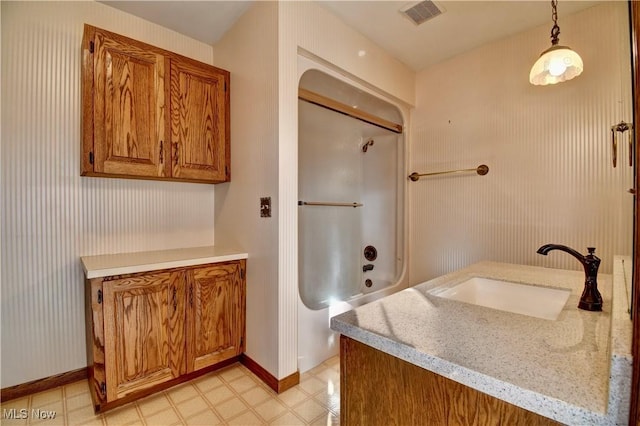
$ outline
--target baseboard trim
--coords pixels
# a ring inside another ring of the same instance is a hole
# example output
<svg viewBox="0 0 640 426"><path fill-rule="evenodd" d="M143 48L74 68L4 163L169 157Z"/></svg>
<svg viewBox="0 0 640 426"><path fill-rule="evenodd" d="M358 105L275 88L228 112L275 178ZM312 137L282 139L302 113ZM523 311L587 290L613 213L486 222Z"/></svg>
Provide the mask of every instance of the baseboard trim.
<svg viewBox="0 0 640 426"><path fill-rule="evenodd" d="M35 393L55 388L88 378L88 368L83 368L36 380L22 384L0 389L0 399L2 402L23 397Z"/></svg>
<svg viewBox="0 0 640 426"><path fill-rule="evenodd" d="M88 367L75 370L17 385L0 389L0 401L4 402L72 383L88 378ZM201 371L199 375L218 369L235 362L239 361L261 380L277 393L281 393L295 386L300 383L300 375L298 371L280 380L279 380L247 355L243 353L238 358L234 358L231 362L217 365L212 369ZM172 382L169 386L176 384Z"/></svg>
<svg viewBox="0 0 640 426"><path fill-rule="evenodd" d="M221 369L236 363L240 361L238 356L237 356L218 363L183 375L173 379L136 392L130 394L111 402L102 402L98 401L97 397L92 388L91 392L95 413L102 413L112 409L126 404L183 383L187 382L204 375Z"/></svg>
<svg viewBox="0 0 640 426"><path fill-rule="evenodd" d="M243 353L240 357L240 362L244 365L254 374L273 390L279 394L295 386L300 383L300 375L298 371L280 380L275 377L255 361L245 354Z"/></svg>

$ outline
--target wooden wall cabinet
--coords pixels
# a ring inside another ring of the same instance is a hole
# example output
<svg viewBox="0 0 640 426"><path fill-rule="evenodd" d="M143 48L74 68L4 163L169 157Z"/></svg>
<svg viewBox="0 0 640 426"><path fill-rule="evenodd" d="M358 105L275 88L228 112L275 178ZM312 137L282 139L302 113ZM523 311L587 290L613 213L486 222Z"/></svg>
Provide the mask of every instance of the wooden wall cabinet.
<svg viewBox="0 0 640 426"><path fill-rule="evenodd" d="M229 111L230 89L229 72L135 40L85 24L82 46L83 55L82 78L83 128L81 170L82 176L96 176L172 180L213 183L230 181L230 118Z"/></svg>
<svg viewBox="0 0 640 426"><path fill-rule="evenodd" d="M245 321L245 259L216 264L90 279L86 280L87 310L87 348L90 376L89 380L95 411L101 412L186 380L237 360L244 351Z"/></svg>

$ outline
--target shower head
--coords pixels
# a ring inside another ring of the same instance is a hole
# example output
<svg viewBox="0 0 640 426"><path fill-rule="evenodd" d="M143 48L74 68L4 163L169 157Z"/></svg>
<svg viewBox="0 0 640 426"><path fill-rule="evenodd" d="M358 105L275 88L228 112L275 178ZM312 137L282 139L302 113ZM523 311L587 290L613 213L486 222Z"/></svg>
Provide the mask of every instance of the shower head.
<svg viewBox="0 0 640 426"><path fill-rule="evenodd" d="M373 139L369 139L362 147L362 152L365 153L367 152L368 148L374 144L374 140Z"/></svg>

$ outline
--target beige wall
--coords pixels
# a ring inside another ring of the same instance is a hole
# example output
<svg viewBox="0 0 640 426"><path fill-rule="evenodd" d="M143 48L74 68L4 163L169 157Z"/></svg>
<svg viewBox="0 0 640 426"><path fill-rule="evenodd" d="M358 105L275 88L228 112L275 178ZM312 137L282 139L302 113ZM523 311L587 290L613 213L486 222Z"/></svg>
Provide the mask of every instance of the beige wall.
<svg viewBox="0 0 640 426"><path fill-rule="evenodd" d="M527 84L529 66L548 42L548 25L475 50L415 74L313 2L256 2L215 49L96 2L2 2L2 123L0 147L2 222L1 282L2 288L2 387L85 367L81 255L208 244L215 243L236 243L248 252L248 354L280 379L297 369L296 305L297 301L297 58L299 50L333 64L334 68L385 96L416 107L412 115L410 171L424 172L487 163L492 170L486 177L468 176L429 179L409 184L411 279L413 284L483 258L558 267L576 267L575 262L559 252L544 258L534 254L538 245L548 242L564 243L580 249L594 244L607 269L612 255L630 251L631 227L630 167L611 168L609 160L609 126L623 119L631 121L626 3L614 2L562 20L562 41L582 53L587 71L575 81L544 89ZM232 75L232 182L218 186L164 182L86 178L79 177L80 111L80 40L85 22L207 62L229 69ZM271 196L274 214L270 219L259 218L258 204L261 196ZM360 58L356 52L362 48L373 54ZM490 66L499 62L499 72Z"/></svg>
<svg viewBox="0 0 640 426"><path fill-rule="evenodd" d="M357 32L313 2L281 2L279 9L279 37L278 41L279 57L279 205L279 305L279 344L278 371L279 377L285 377L297 370L297 316L295 307L298 303L297 222L298 173L297 136L298 132L297 105L298 75L297 65L299 52L330 64L334 69L372 89L382 96L397 99L400 104L409 104L413 102L414 73ZM357 54L360 49L369 52L363 58Z"/></svg>
<svg viewBox="0 0 640 426"><path fill-rule="evenodd" d="M628 149L625 143L620 147L618 168L612 168L610 150L610 126L622 120L632 121L627 4L621 1L607 3L561 19L561 44L569 45L583 56L585 72L576 79L554 86L539 87L528 84L529 70L538 55L549 44L549 24L476 49L418 73L411 145L411 171L425 172L474 167L483 163L490 167L489 175L444 176L423 179L410 185L411 284L415 284L482 259L580 270L581 265L567 254L554 252L545 257L536 254L537 247L546 243L566 244L586 254L586 246L594 246L602 260L601 271L611 273L613 254L631 254L632 232L632 196L625 191L632 186L632 168L627 165Z"/></svg>
<svg viewBox="0 0 640 426"><path fill-rule="evenodd" d="M6 387L85 367L83 276L79 258L83 255L207 245L214 242L214 185L80 177L80 46L85 22L209 63L213 62L211 47L96 2L15 2L1 1L2 73L0 164L1 246L1 387Z"/></svg>
<svg viewBox="0 0 640 426"><path fill-rule="evenodd" d="M283 377L296 371L297 229L295 202L297 191L297 64L298 45L384 92L409 103L413 101L413 74L379 48L314 4L257 2L216 48L216 64L232 72L232 183L216 186L193 184L79 177L78 157L80 142L80 44L84 22L213 64L213 48L96 2L1 2L2 7L2 256L2 387L85 367L82 275L79 259L82 255L212 244L214 240L214 214L216 244L236 243L249 252L247 353L276 376ZM261 196L272 196L273 218L259 218L258 201ZM364 47L371 54L363 60L355 53ZM280 198L284 186L287 199Z"/></svg>
<svg viewBox="0 0 640 426"><path fill-rule="evenodd" d="M247 327L246 354L270 372L277 373L278 345L278 239L278 100L277 2L257 2L242 16L234 26L215 47L216 65L231 71L231 126L232 182L216 186L216 209L215 214L216 244L230 244L240 247L249 253L247 268ZM259 208L261 197L272 197L272 218L261 218Z"/></svg>
<svg viewBox="0 0 640 426"><path fill-rule="evenodd" d="M249 253L248 274L247 354L278 378L283 378L297 370L297 160L297 97L298 79L297 60L299 51L328 62L357 81L364 81L379 92L408 103L414 100L414 73L320 7L310 2L256 2L214 48L216 64L232 72L232 182L216 188L216 244L234 240ZM259 197L272 196L273 218L267 219L259 217ZM363 59L356 54L361 49L366 49L370 54Z"/></svg>

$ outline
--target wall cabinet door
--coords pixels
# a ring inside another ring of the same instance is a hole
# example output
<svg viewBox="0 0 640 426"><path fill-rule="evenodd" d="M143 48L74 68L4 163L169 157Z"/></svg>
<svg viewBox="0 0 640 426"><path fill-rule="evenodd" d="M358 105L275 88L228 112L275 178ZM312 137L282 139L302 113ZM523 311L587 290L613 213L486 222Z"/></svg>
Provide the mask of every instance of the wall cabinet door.
<svg viewBox="0 0 640 426"><path fill-rule="evenodd" d="M122 39L97 30L93 37L94 46L93 65L93 156L89 160L93 160L93 172L98 173L144 177L162 177L167 175L168 167L164 161L165 136L168 113L165 104L165 72L168 72L168 58L156 52L150 51L130 41Z"/></svg>
<svg viewBox="0 0 640 426"><path fill-rule="evenodd" d="M188 293L187 312L187 372L195 371L241 354L244 350L245 318L245 304L244 261L240 261L192 269L187 272Z"/></svg>
<svg viewBox="0 0 640 426"><path fill-rule="evenodd" d="M185 300L184 286L180 283L182 274L178 272L160 272L108 281L103 286L104 297L103 301L105 337L105 364L107 401L113 401L135 391L141 390L172 379L184 372L185 360L184 356Z"/></svg>
<svg viewBox="0 0 640 426"><path fill-rule="evenodd" d="M208 183L218 183L230 180L230 157L229 72L135 40L85 24L83 43L82 92L83 128L81 174L91 176L177 180Z"/></svg>
<svg viewBox="0 0 640 426"><path fill-rule="evenodd" d="M223 182L229 180L229 123L228 116L229 100L227 88L229 75L214 67L192 61L175 59L171 61L171 130L173 162L172 173L174 177L216 182Z"/></svg>

